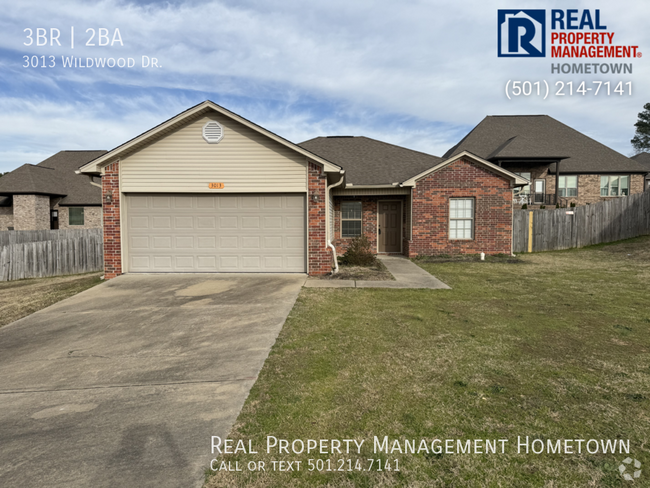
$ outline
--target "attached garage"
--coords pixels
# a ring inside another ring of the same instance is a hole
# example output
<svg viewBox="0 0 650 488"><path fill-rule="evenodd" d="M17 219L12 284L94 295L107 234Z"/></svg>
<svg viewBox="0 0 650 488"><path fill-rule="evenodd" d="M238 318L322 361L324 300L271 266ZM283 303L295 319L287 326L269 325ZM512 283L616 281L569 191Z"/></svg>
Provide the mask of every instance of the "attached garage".
<svg viewBox="0 0 650 488"><path fill-rule="evenodd" d="M105 278L111 278L123 273L244 272L256 273L281 272L324 274L331 270L332 256L327 237L327 217L328 185L343 179L342 168L211 102L206 101L174 117L79 168L81 173L102 176Z"/></svg>
<svg viewBox="0 0 650 488"><path fill-rule="evenodd" d="M301 194L233 194L221 195L199 194L127 194L126 200L127 242L125 253L129 272L306 272L305 196Z"/></svg>

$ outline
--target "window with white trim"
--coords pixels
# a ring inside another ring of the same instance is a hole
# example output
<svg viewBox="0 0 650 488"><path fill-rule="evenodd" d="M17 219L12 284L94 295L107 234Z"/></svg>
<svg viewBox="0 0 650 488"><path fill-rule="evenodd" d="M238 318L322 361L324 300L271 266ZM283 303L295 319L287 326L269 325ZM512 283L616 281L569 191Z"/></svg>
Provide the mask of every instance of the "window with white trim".
<svg viewBox="0 0 650 488"><path fill-rule="evenodd" d="M474 198L450 198L449 229L449 239L473 239L474 235Z"/></svg>
<svg viewBox="0 0 650 488"><path fill-rule="evenodd" d="M353 238L361 235L362 227L362 202L358 201L341 202L341 236L344 238Z"/></svg>
<svg viewBox="0 0 650 488"><path fill-rule="evenodd" d="M558 181L558 188L560 197L573 197L577 196L578 177L574 175L572 176L566 175L568 176L559 176Z"/></svg>
<svg viewBox="0 0 650 488"><path fill-rule="evenodd" d="M630 177L627 175L612 175L610 176L601 176L600 189L600 195L605 197L610 196L625 196L629 195L629 189Z"/></svg>

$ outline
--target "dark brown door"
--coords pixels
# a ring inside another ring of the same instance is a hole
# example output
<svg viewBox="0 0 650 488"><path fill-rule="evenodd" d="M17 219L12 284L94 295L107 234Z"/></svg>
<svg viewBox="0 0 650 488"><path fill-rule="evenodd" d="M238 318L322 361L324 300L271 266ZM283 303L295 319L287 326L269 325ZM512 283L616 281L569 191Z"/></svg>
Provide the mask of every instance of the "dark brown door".
<svg viewBox="0 0 650 488"><path fill-rule="evenodd" d="M387 202L379 202L378 252L397 253L401 252L401 207L401 201L389 201Z"/></svg>

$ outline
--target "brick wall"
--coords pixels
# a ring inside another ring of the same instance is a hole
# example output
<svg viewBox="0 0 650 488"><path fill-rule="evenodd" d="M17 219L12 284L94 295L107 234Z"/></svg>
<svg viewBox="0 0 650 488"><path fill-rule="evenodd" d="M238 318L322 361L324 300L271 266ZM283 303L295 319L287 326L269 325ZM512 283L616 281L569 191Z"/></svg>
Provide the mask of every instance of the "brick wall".
<svg viewBox="0 0 650 488"><path fill-rule="evenodd" d="M120 216L119 162L119 160L107 166L102 181L103 220L104 230L104 275L105 279L110 279L122 274L121 249ZM110 195L110 204L107 200Z"/></svg>
<svg viewBox="0 0 650 488"><path fill-rule="evenodd" d="M50 229L50 197L45 195L13 195L13 204L14 226L15 230L41 230Z"/></svg>
<svg viewBox="0 0 650 488"><path fill-rule="evenodd" d="M310 162L308 164L308 186L309 192L307 196L308 216L308 271L310 275L321 275L330 273L332 268L333 261L331 251L327 246L326 235L326 191L327 179L320 166Z"/></svg>
<svg viewBox="0 0 650 488"><path fill-rule="evenodd" d="M0 207L0 231L6 231L10 227L14 227L13 207Z"/></svg>
<svg viewBox="0 0 650 488"><path fill-rule="evenodd" d="M73 229L96 228L102 227L102 207L98 206L84 207L84 225L69 225L69 215L68 211L69 207L65 206L59 206L57 203L53 208L58 210L59 224L59 229Z"/></svg>
<svg viewBox="0 0 650 488"><path fill-rule="evenodd" d="M488 254L511 253L512 231L512 191L509 181L500 177L468 159L463 158L417 182L413 195L413 237L408 246L408 256L413 257L419 255L473 253L484 252ZM450 240L448 232L449 222L449 198L475 198L474 229L474 240Z"/></svg>

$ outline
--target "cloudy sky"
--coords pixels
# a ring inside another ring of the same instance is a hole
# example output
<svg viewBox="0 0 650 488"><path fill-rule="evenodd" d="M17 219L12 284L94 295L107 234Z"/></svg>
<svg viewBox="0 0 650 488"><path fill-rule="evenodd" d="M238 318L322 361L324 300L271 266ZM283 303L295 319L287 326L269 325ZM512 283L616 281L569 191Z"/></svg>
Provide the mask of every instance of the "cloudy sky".
<svg viewBox="0 0 650 488"><path fill-rule="evenodd" d="M600 9L601 24L615 34L614 44L636 45L649 56L633 59L633 75L575 75L551 74L552 58L497 58L497 9L502 8L568 8L565 1L420 0L403 2L356 0L239 0L154 2L106 0L92 3L85 1L0 0L0 172L9 171L25 163L36 163L61 149L110 149L207 98L297 143L319 135L364 135L441 156L487 114L548 114L629 156L637 114L650 99L650 3L646 0L572 1L571 8ZM548 82L552 88L557 81L580 83L632 81L632 95L586 95L506 98L505 87L509 80ZM72 56L83 58L133 58L133 68L62 67L62 59ZM37 46L37 28L47 29L47 46ZM61 46L49 44L51 28L59 29ZM99 47L99 28L107 29L109 45ZM142 67L142 59L157 58L159 67ZM39 67L24 67L24 55ZM72 49L71 28L76 32ZM32 29L32 46L27 34Z"/></svg>

